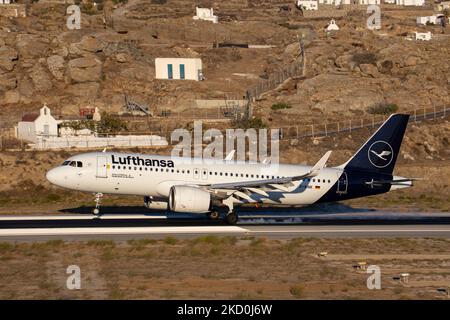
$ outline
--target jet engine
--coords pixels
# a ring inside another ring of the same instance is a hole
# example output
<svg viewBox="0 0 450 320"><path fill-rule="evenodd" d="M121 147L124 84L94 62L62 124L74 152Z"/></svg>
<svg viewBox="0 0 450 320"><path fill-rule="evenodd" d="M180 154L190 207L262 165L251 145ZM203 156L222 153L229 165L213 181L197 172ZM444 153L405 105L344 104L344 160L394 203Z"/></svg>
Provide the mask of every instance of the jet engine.
<svg viewBox="0 0 450 320"><path fill-rule="evenodd" d="M175 212L196 213L206 213L210 211L211 203L211 196L208 192L201 189L195 187L183 186L174 186L170 188L169 201L169 209Z"/></svg>

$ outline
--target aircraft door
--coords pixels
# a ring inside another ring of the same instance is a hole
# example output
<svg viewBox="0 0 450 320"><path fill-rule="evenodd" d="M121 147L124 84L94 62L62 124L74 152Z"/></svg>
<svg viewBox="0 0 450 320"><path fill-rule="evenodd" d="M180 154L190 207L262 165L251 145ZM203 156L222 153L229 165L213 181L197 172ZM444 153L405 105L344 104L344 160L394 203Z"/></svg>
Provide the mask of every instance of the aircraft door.
<svg viewBox="0 0 450 320"><path fill-rule="evenodd" d="M105 156L97 156L97 168L96 177L101 178L107 178L107 157Z"/></svg>
<svg viewBox="0 0 450 320"><path fill-rule="evenodd" d="M336 174L338 174L338 178L337 193L344 194L348 193L347 192L348 184L348 180L347 173L345 172L340 172Z"/></svg>

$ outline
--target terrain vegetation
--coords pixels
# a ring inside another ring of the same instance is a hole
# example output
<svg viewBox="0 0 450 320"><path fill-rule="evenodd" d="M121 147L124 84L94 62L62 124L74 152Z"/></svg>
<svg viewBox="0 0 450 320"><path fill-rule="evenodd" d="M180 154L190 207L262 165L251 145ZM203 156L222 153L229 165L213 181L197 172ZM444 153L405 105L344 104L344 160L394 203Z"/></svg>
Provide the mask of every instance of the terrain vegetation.
<svg viewBox="0 0 450 320"><path fill-rule="evenodd" d="M78 242L65 242L58 240L34 243L0 243L0 298L7 299L236 299L447 299L450 256L448 239L411 239L401 238L379 239L335 239L301 238L289 240L270 240L266 238L206 236L189 240L179 240L170 237L160 240L131 240L127 242L98 241ZM379 266L381 270L381 290L369 290L366 285L369 274L364 270L356 270L352 267L360 262ZM79 265L81 273L81 290L67 290L66 283L68 275L66 271L69 265ZM410 273L408 283L402 283L399 279L401 273ZM319 257L318 253L327 251L327 256Z"/></svg>

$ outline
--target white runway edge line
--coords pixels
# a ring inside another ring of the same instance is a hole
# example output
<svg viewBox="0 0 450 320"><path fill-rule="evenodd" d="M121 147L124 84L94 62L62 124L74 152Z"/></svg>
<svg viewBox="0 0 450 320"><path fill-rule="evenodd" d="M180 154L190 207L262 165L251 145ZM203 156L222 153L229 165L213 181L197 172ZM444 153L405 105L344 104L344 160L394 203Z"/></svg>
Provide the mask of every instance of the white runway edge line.
<svg viewBox="0 0 450 320"><path fill-rule="evenodd" d="M286 229L288 230L249 230L250 233L311 233L325 233L323 234L330 233L424 233L445 232L450 233L450 229L390 229L385 229L307 229L303 230L299 229L292 230Z"/></svg>
<svg viewBox="0 0 450 320"><path fill-rule="evenodd" d="M157 216L137 215L127 214L129 215L102 215L98 216L90 215L65 215L57 216L59 215L39 216L6 216L0 217L0 221L20 221L53 220L57 221L58 220L93 220L97 219L102 220L137 219L167 219L166 215Z"/></svg>
<svg viewBox="0 0 450 320"><path fill-rule="evenodd" d="M0 236L48 236L71 235L104 235L127 234L196 234L225 233L246 233L249 231L243 228L230 226L217 226L219 227L211 226L206 227L140 227L126 228L122 227L102 228L39 228L5 229L0 229Z"/></svg>

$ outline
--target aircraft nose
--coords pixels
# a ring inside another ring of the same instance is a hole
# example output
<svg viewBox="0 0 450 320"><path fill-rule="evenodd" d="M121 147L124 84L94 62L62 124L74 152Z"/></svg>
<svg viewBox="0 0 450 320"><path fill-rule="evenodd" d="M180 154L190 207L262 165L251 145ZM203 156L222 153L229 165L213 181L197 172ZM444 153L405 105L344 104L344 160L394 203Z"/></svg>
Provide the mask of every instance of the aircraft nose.
<svg viewBox="0 0 450 320"><path fill-rule="evenodd" d="M51 183L57 185L58 179L59 177L58 172L58 168L54 168L54 169L49 170L46 175L46 179Z"/></svg>

